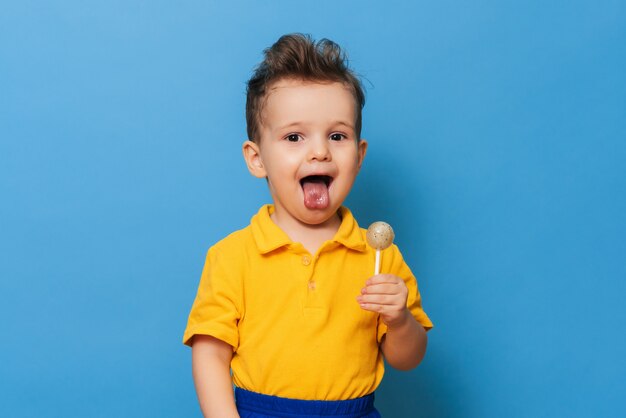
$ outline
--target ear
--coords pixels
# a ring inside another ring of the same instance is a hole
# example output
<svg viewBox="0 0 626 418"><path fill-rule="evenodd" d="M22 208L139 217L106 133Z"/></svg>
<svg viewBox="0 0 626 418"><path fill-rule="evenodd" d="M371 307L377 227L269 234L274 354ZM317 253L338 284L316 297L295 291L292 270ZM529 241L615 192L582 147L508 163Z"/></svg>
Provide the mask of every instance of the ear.
<svg viewBox="0 0 626 418"><path fill-rule="evenodd" d="M258 144L251 141L247 139L242 146L243 156L249 171L254 176L258 178L263 178L268 177L262 161L260 154L260 148Z"/></svg>
<svg viewBox="0 0 626 418"><path fill-rule="evenodd" d="M362 165L363 161L365 157L368 145L367 141L364 139L360 139L357 144L358 164L358 168L360 169Z"/></svg>

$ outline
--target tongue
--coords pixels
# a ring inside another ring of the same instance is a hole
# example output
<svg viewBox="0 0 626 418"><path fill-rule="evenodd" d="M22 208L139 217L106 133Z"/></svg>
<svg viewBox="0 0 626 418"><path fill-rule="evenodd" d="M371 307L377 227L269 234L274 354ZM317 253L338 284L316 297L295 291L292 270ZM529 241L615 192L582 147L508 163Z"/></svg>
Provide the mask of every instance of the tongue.
<svg viewBox="0 0 626 418"><path fill-rule="evenodd" d="M302 186L304 194L304 205L309 209L323 209L327 208L329 204L329 200L328 187L324 181L305 181Z"/></svg>

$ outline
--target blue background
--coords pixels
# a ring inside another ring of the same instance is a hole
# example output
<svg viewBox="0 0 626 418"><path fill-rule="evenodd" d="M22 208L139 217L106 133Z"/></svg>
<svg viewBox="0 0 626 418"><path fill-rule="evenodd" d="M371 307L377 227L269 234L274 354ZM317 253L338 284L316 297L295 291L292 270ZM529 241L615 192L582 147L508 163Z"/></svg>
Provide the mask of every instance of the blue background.
<svg viewBox="0 0 626 418"><path fill-rule="evenodd" d="M239 150L245 135L245 83L264 49L285 33L297 31L335 40L346 48L367 89L363 136L371 143L364 167L347 202L363 227L380 218L394 225L398 243L417 276L426 309L437 327L429 334L428 356L416 370L406 373L389 371L378 393L378 404L385 417L614 417L626 414L626 310L623 303L626 274L626 6L623 1L446 1L430 2L158 1L59 2L2 1L0 15L0 417L199 417L191 375L190 350L180 342L208 246L243 225L269 197L264 181L249 176Z"/></svg>

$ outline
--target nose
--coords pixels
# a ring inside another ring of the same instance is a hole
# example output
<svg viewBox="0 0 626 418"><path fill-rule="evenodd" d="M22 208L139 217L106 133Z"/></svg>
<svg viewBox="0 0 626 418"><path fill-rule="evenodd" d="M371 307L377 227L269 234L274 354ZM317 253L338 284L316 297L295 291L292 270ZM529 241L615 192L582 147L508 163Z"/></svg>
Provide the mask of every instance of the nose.
<svg viewBox="0 0 626 418"><path fill-rule="evenodd" d="M332 155L330 151L329 142L328 138L319 137L321 138L315 138L311 143L309 151L309 161L332 161Z"/></svg>

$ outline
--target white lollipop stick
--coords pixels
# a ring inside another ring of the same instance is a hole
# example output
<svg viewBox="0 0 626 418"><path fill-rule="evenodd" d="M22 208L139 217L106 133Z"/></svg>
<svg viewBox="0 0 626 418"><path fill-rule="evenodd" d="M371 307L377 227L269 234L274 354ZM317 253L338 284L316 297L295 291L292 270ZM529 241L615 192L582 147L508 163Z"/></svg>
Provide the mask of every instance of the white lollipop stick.
<svg viewBox="0 0 626 418"><path fill-rule="evenodd" d="M376 255L375 268L374 275L378 275L380 272L380 250L377 249L376 251Z"/></svg>
<svg viewBox="0 0 626 418"><path fill-rule="evenodd" d="M376 258L374 275L380 274L381 255L381 251L392 245L394 237L394 232L390 225L381 221L372 223L366 232L366 238L369 245L376 250Z"/></svg>

